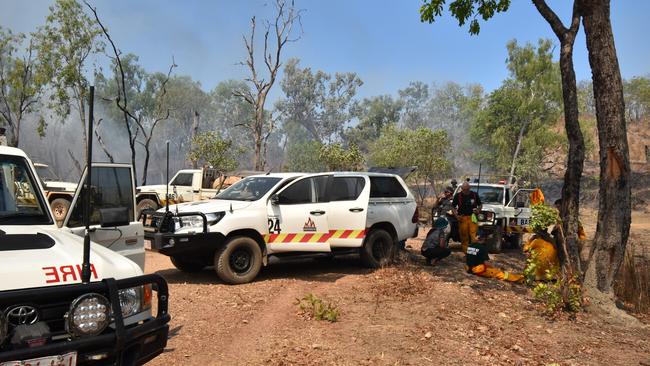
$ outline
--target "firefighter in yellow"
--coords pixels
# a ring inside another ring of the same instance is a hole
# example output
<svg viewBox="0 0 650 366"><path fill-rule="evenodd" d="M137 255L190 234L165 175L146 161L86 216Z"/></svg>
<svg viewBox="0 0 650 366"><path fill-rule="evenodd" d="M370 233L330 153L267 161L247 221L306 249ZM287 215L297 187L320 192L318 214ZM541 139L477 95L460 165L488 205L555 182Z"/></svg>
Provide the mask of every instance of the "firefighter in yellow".
<svg viewBox="0 0 650 366"><path fill-rule="evenodd" d="M524 277L520 274L511 273L492 266L488 264L489 259L488 250L484 242L486 234L482 231L478 231L478 236L467 249L466 260L466 269L468 273L488 278L495 278L501 280L512 282L522 282Z"/></svg>
<svg viewBox="0 0 650 366"><path fill-rule="evenodd" d="M463 182L460 191L454 195L452 202L454 213L458 219L458 228L463 252L467 253L468 244L476 239L478 224L475 219L481 208L481 202L479 196L476 192L470 190L470 186L468 182Z"/></svg>
<svg viewBox="0 0 650 366"><path fill-rule="evenodd" d="M543 231L533 235L530 239L524 246L524 252L528 254L530 260L535 267L535 280L540 281L553 279L553 276L559 272L559 261L556 247L553 243L553 240L547 232Z"/></svg>

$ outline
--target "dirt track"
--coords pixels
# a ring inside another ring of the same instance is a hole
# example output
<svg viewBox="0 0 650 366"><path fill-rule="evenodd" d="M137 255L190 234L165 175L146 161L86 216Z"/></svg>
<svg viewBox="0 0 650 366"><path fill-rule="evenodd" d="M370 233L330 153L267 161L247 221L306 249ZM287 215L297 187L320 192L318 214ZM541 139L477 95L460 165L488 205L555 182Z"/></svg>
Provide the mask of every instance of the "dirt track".
<svg viewBox="0 0 650 366"><path fill-rule="evenodd" d="M168 258L147 252L147 272L158 272L170 282L170 306L172 335L165 353L152 361L152 365L188 364L195 365L296 365L315 364L372 365L510 364L543 365L554 363L565 365L650 365L650 329L625 329L589 314L580 314L576 320L547 320L541 316L529 290L522 286L474 277L462 271L463 257L458 251L434 268L426 267L417 254L422 239L409 240L410 252L401 265L374 271L360 268L355 257L281 262L264 269L256 281L248 285L230 286L221 283L210 268L192 276L174 269ZM307 319L301 314L295 300L309 293L337 304L341 312L338 323L331 323ZM512 269L520 269L524 260L520 253L510 252L495 257L497 264Z"/></svg>

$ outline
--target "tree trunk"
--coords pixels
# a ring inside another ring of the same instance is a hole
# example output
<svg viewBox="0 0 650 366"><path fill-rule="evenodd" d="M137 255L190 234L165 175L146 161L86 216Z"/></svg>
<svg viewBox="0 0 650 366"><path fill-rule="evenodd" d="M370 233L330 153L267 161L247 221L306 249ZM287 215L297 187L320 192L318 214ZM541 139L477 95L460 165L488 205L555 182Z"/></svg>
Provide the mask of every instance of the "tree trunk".
<svg viewBox="0 0 650 366"><path fill-rule="evenodd" d="M630 170L623 93L623 88L610 20L610 0L583 0L581 10L592 74L600 152L600 177L598 223L595 238L591 249L585 277L585 287L597 296L606 296L611 299L612 286L624 258L629 233L631 217L631 195L629 178Z"/></svg>
<svg viewBox="0 0 650 366"><path fill-rule="evenodd" d="M567 36L561 40L560 63L564 108L565 128L569 144L567 163L562 190L562 203L560 209L560 215L563 221L563 227L569 258L562 258L568 260L577 274L582 275L582 269L578 236L580 187L581 179L584 166L585 152L584 140L579 122L579 117L576 80L572 57L575 35Z"/></svg>
<svg viewBox="0 0 650 366"><path fill-rule="evenodd" d="M199 119L200 117L198 111L194 111L192 128L191 131L190 140L190 144L194 144L193 143L198 133L199 123ZM194 160L196 161L190 161L193 170L198 168L198 160ZM190 151L192 147L190 145Z"/></svg>
<svg viewBox="0 0 650 366"><path fill-rule="evenodd" d="M520 150L523 137L526 128L529 122L525 121L522 126L520 130L517 142L516 148L514 153L510 172L509 177L509 182L512 182L512 179L514 175L516 164L516 160Z"/></svg>

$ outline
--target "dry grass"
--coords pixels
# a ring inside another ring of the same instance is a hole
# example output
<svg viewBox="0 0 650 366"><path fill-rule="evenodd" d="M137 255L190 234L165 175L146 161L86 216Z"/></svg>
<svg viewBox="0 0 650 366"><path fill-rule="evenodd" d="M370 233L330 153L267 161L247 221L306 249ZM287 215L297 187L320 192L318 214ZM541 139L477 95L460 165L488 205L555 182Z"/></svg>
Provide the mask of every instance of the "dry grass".
<svg viewBox="0 0 650 366"><path fill-rule="evenodd" d="M644 248L642 256L634 256L635 251L634 244L628 248L623 265L619 273L619 277L615 285L615 290L617 297L631 307L634 312L650 314L650 262Z"/></svg>

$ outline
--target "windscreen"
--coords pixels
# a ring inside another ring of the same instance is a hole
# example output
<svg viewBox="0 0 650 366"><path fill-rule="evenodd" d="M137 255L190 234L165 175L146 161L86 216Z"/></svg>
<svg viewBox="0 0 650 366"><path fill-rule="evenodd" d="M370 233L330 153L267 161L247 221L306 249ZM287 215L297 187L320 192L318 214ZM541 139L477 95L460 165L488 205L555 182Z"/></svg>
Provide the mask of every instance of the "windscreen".
<svg viewBox="0 0 650 366"><path fill-rule="evenodd" d="M214 198L218 199L244 201L255 201L259 199L275 186L281 179L276 177L248 177L232 185Z"/></svg>
<svg viewBox="0 0 650 366"><path fill-rule="evenodd" d="M0 156L0 224L13 225L27 225L48 224L52 223L35 177L32 173L26 160L22 157L10 156Z"/></svg>
<svg viewBox="0 0 650 366"><path fill-rule="evenodd" d="M503 204L503 200L504 190L502 187L480 186L477 193L479 194L480 199L482 204ZM477 187L475 186L471 186L471 190L477 192Z"/></svg>

